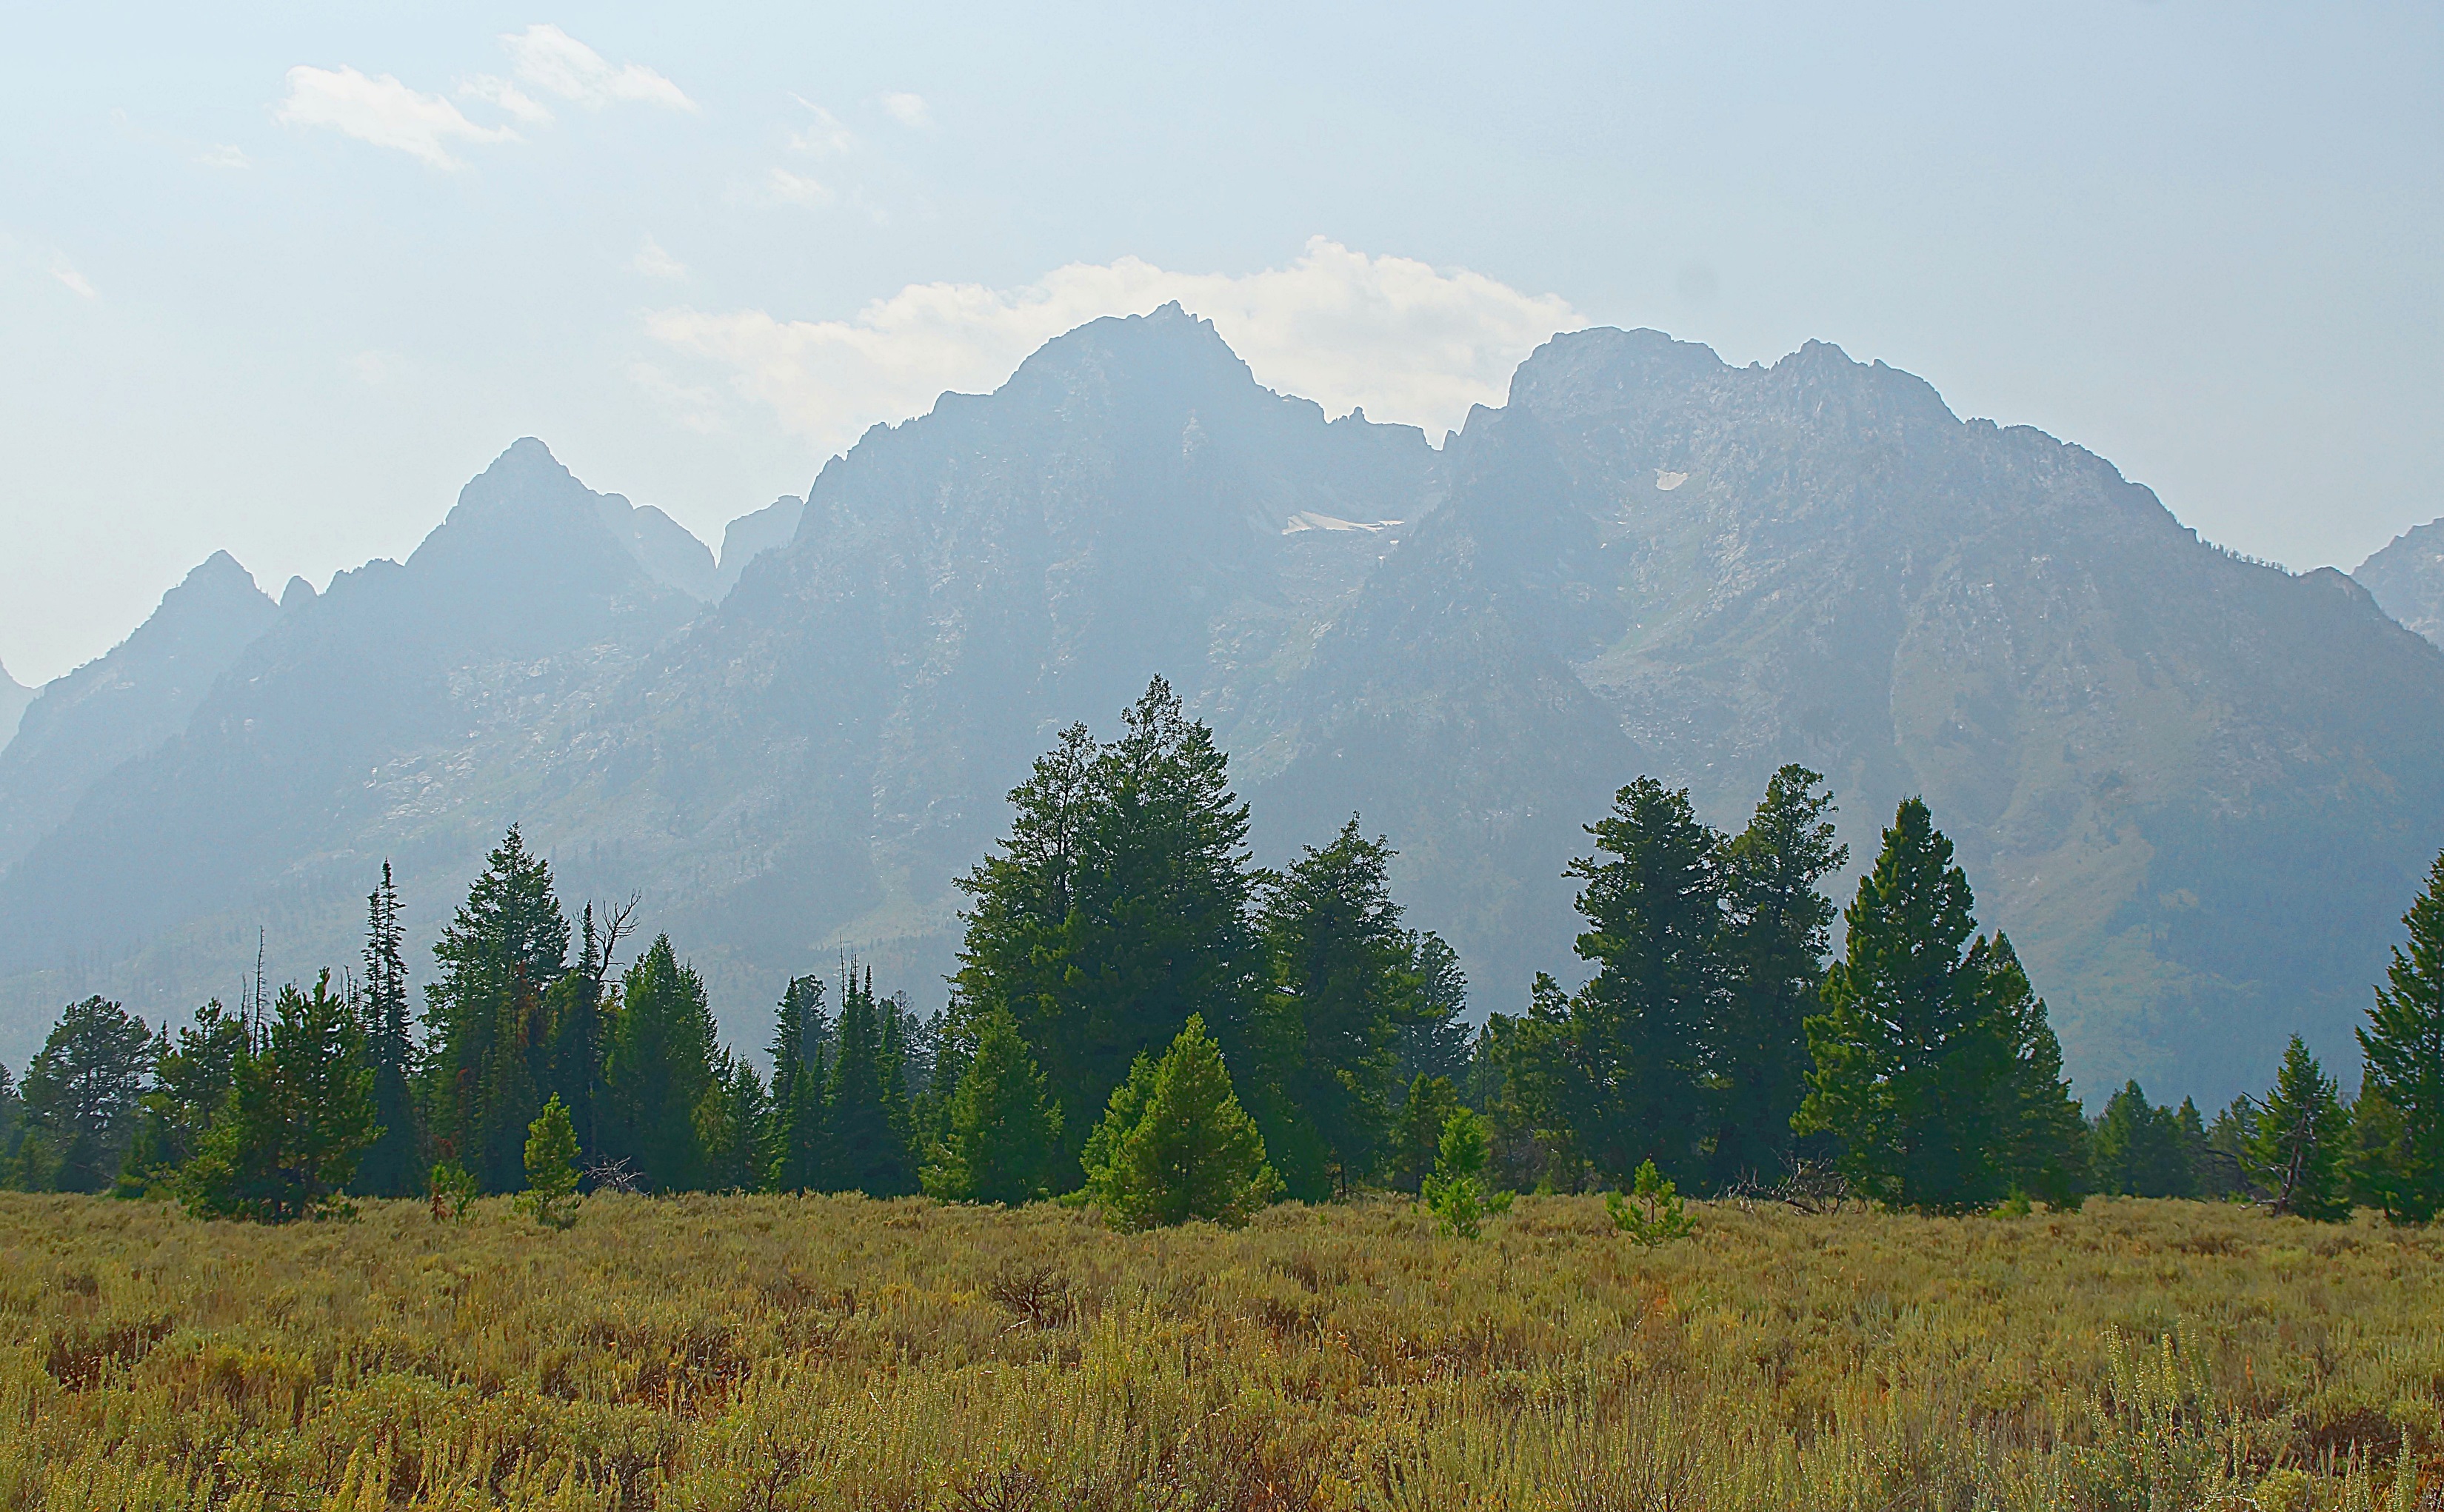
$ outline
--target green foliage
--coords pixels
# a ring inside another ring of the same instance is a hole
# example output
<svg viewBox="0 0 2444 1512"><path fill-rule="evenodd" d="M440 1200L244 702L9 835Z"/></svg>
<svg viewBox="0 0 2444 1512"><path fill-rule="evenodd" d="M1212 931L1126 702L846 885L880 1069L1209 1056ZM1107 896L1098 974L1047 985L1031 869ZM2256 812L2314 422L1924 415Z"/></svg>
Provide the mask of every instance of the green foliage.
<svg viewBox="0 0 2444 1512"><path fill-rule="evenodd" d="M1157 1065L1141 1056L1127 1081L1116 1089L1085 1154L1086 1191L1115 1227L1142 1228L1200 1220L1236 1226L1280 1194L1281 1180L1268 1160L1262 1135L1235 1095L1219 1048L1207 1033L1201 1017L1193 1015Z"/></svg>
<svg viewBox="0 0 2444 1512"><path fill-rule="evenodd" d="M823 1165L829 1151L824 1048L831 1029L823 1006L824 983L812 975L791 979L777 1006L775 1032L770 1050L774 1068L769 1093L771 1108L766 1152L768 1187L776 1191L824 1190L827 1173Z"/></svg>
<svg viewBox="0 0 2444 1512"><path fill-rule="evenodd" d="M1434 1171L1445 1124L1461 1106L1456 1087L1448 1077L1419 1075L1411 1081L1398 1118L1390 1163L1391 1177L1397 1190L1416 1190Z"/></svg>
<svg viewBox="0 0 2444 1512"><path fill-rule="evenodd" d="M571 931L555 895L548 863L527 849L519 828L512 825L433 950L440 978L427 986L424 1098L428 1126L439 1146L454 1154L489 1190L512 1191L521 1184L524 1136L552 1078L550 1030L545 994L563 973Z"/></svg>
<svg viewBox="0 0 2444 1512"><path fill-rule="evenodd" d="M2083 1123L2060 1073L2060 1047L2006 937L1976 937L1972 889L1919 799L1901 802L1878 859L1846 913L1846 955L1830 968L1822 993L1826 1011L1805 1022L1815 1066L1794 1129L1838 1139L1840 1168L1854 1189L1890 1205L1940 1212L1990 1208L2016 1185L2061 1207L2084 1191Z"/></svg>
<svg viewBox="0 0 2444 1512"><path fill-rule="evenodd" d="M1191 1016L1201 1016L1235 1053L1244 1042L1262 986L1262 952L1250 917L1257 878L1247 855L1248 809L1229 788L1227 760L1205 725L1189 719L1170 686L1157 677L1124 716L1119 739L1098 746L1083 726L1071 727L1009 796L1014 812L1009 835L958 884L972 898L954 986L960 1012L972 1021L998 1006L1009 1010L1046 1074L1052 1099L1066 1109L1092 1109L1106 1102L1138 1054L1166 1044ZM1091 1131L1079 1118L1064 1137L1081 1143Z"/></svg>
<svg viewBox="0 0 2444 1512"><path fill-rule="evenodd" d="M156 1047L143 1022L104 998L93 996L68 1005L28 1067L20 1092L26 1131L13 1184L25 1189L97 1193L111 1187L136 1133L138 1112Z"/></svg>
<svg viewBox="0 0 2444 1512"><path fill-rule="evenodd" d="M341 1201L362 1152L380 1135L373 1101L374 1077L351 1005L332 993L326 969L307 995L286 986L277 997L272 1023L235 1060L230 1093L213 1117L196 1155L182 1171L178 1189L189 1209L206 1217L230 1217L274 1223L349 1210Z"/></svg>
<svg viewBox="0 0 2444 1512"><path fill-rule="evenodd" d="M1261 1010L1257 1104L1268 1131L1267 1145L1291 1196L1323 1201L1375 1172L1383 1150L1402 1028L1426 1022L1412 967L1416 948L1389 894L1386 870L1393 854L1379 838L1369 841L1353 817L1326 847L1309 847L1266 892L1258 928L1271 966L1271 983Z"/></svg>
<svg viewBox="0 0 2444 1512"><path fill-rule="evenodd" d="M565 1228L574 1224L580 1174L577 1167L578 1145L569 1114L556 1094L530 1126L524 1152L526 1189L518 1199L519 1208L547 1227Z"/></svg>
<svg viewBox="0 0 2444 1512"><path fill-rule="evenodd" d="M1479 1237L1484 1218L1509 1211L1513 1194L1490 1189L1486 1177L1489 1154L1489 1126L1483 1118L1467 1108L1454 1108L1445 1118L1439 1136L1434 1169L1421 1182L1420 1196L1444 1231L1469 1240Z"/></svg>
<svg viewBox="0 0 2444 1512"><path fill-rule="evenodd" d="M1061 1111L1050 1103L1045 1079L1007 1009L996 1007L986 1014L977 1028L973 1050L948 1105L946 1131L933 1163L920 1172L925 1191L943 1200L1016 1205L1049 1194L1060 1148Z"/></svg>
<svg viewBox="0 0 2444 1512"><path fill-rule="evenodd" d="M1397 1080L1405 1086L1420 1076L1456 1080L1469 1069L1474 1034L1464 1017L1468 1006L1468 983L1455 950L1434 931L1412 933L1410 971L1416 986L1413 1016L1400 1027L1397 1043Z"/></svg>
<svg viewBox="0 0 2444 1512"><path fill-rule="evenodd" d="M604 1058L603 1143L609 1154L632 1161L646 1190L666 1191L702 1190L710 1175L704 1130L698 1116L709 1095L718 1096L716 1032L703 983L693 968L679 962L666 934L657 937L622 977L621 1005Z"/></svg>
<svg viewBox="0 0 2444 1512"><path fill-rule="evenodd" d="M2255 1107L2243 1156L2250 1179L2271 1193L2274 1210L2322 1222L2339 1222L2351 1214L2345 1165L2348 1149L2348 1124L2335 1079L2327 1077L2298 1035L2290 1038L2275 1086Z"/></svg>
<svg viewBox="0 0 2444 1512"><path fill-rule="evenodd" d="M380 884L368 898L368 926L363 960L365 973L360 1007L361 1031L374 1073L375 1116L383 1132L360 1164L352 1190L363 1195L400 1197L416 1194L424 1185L423 1155L413 1085L415 1058L400 908L389 860L384 861Z"/></svg>
<svg viewBox="0 0 2444 1512"><path fill-rule="evenodd" d="M210 1122L229 1096L237 1060L247 1048L249 1031L245 1017L226 1011L215 999L197 1010L193 1024L178 1031L175 1042L165 1030L156 1043L152 1086L140 1099L137 1133L118 1181L121 1195L172 1195L176 1190L179 1168L196 1153Z"/></svg>
<svg viewBox="0 0 2444 1512"><path fill-rule="evenodd" d="M2180 1115L2169 1108L2151 1106L2135 1079L2110 1099L2093 1130L2089 1141L2092 1185L2099 1193L2150 1197L2190 1197L2196 1192L2189 1138ZM2191 1119L2196 1118L2195 1108L2183 1104Z"/></svg>
<svg viewBox="0 0 2444 1512"><path fill-rule="evenodd" d="M1626 1200L1620 1191L1606 1193L1606 1210L1616 1228L1642 1247L1651 1248L1694 1233L1696 1226L1674 1183L1664 1178L1652 1161L1642 1163L1636 1174L1632 1192Z"/></svg>
<svg viewBox="0 0 2444 1512"><path fill-rule="evenodd" d="M827 1161L828 1189L861 1191L879 1197L908 1195L918 1190L916 1164L908 1145L909 1115L897 1042L898 1006L876 998L870 968L861 981L852 967L845 972L827 1098L831 1153Z"/></svg>
<svg viewBox="0 0 2444 1512"><path fill-rule="evenodd" d="M2409 934L2408 948L2394 947L2384 986L2378 987L2366 1024L2357 1031L2365 1064L2365 1087L2375 1089L2398 1124L2379 1156L2387 1168L2379 1179L2387 1214L2399 1223L2426 1223L2444 1210L2444 854L2438 854L2425 887L2402 918Z"/></svg>
<svg viewBox="0 0 2444 1512"><path fill-rule="evenodd" d="M1724 910L1721 997L1705 1037L1706 1081L1712 1132L1708 1167L1717 1187L1780 1172L1793 1147L1791 1120L1805 1096L1810 1061L1805 1022L1818 1007L1835 906L1819 888L1824 877L1847 864L1848 848L1836 842L1831 795L1820 791L1821 774L1790 764L1774 772L1748 827L1724 845L1720 868Z"/></svg>
<svg viewBox="0 0 2444 1512"><path fill-rule="evenodd" d="M446 1158L431 1166L429 1172L429 1196L433 1221L465 1222L472 1205L480 1192L480 1187L474 1175L456 1160Z"/></svg>

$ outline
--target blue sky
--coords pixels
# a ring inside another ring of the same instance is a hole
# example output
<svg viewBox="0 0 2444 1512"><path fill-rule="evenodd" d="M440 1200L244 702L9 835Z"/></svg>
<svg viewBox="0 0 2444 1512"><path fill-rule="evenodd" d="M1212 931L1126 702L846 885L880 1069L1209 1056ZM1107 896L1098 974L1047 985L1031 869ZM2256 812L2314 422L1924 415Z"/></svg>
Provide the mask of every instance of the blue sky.
<svg viewBox="0 0 2444 1512"><path fill-rule="evenodd" d="M0 664L36 681L106 650L188 566L227 546L268 586L411 550L470 476L516 435L538 433L589 483L665 508L701 534L808 481L864 425L922 411L941 388L990 388L1036 341L1079 318L1179 299L1213 317L1268 383L1441 432L1555 326L1653 324L1748 362L1820 338L1928 377L1960 413L2039 426L2108 455L2212 539L2297 566L2345 565L2444 507L2444 13L2435 8L2166 3L2009 7L1095 8L822 7L504 9L492 5L12 8L0 66Z"/></svg>

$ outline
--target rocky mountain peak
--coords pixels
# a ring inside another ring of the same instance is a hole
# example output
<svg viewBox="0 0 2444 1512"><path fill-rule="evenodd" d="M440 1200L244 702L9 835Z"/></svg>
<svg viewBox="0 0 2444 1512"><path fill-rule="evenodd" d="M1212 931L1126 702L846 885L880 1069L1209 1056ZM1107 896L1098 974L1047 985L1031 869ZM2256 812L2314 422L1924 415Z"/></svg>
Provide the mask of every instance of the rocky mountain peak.
<svg viewBox="0 0 2444 1512"><path fill-rule="evenodd" d="M2444 648L2444 518L2413 528L2370 556L2352 575L2396 620Z"/></svg>

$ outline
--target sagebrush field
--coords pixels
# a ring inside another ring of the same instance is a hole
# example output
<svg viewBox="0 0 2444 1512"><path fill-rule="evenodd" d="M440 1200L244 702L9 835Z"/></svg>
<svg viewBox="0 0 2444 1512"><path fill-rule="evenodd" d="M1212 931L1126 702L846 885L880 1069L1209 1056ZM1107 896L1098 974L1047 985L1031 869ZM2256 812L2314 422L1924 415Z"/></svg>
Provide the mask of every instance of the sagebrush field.
<svg viewBox="0 0 2444 1512"><path fill-rule="evenodd" d="M453 1224L412 1203L368 1203L358 1221L268 1227L195 1221L162 1204L0 1193L0 1503L36 1507L337 1507L1609 1508L2433 1506L2444 1435L2444 1236L2374 1223L2324 1227L2223 1205L2100 1199L2075 1214L1947 1219L1706 1204L1695 1237L1646 1252L1623 1243L1594 1198L1528 1197L1475 1243L1442 1236L1405 1200L1271 1208L1237 1233L1201 1226L1126 1236L1049 1205L1009 1210L845 1197L594 1197L566 1233L546 1231L492 1199Z"/></svg>

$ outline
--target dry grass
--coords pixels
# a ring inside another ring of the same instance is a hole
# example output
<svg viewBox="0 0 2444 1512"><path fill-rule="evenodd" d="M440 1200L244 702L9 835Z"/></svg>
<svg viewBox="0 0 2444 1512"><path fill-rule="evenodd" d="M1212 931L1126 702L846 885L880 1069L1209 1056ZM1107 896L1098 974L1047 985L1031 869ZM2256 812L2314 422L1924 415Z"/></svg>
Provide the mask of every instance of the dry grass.
<svg viewBox="0 0 2444 1512"><path fill-rule="evenodd" d="M1528 1198L1475 1244L1437 1237L1405 1202L1272 1209L1249 1229L1111 1234L1063 1209L989 1210L842 1198L596 1198L564 1235L486 1201L465 1226L433 1224L420 1204L370 1204L361 1222L269 1229L190 1221L157 1205L0 1194L0 1504L54 1507L515 1506L1102 1508L1445 1507L1605 1508L2435 1506L2444 1370L2444 1236L2360 1225L2331 1229L2195 1203L2099 1202L2078 1215L1945 1220L1705 1207L1699 1237L1647 1254L1622 1245L1593 1198Z"/></svg>

